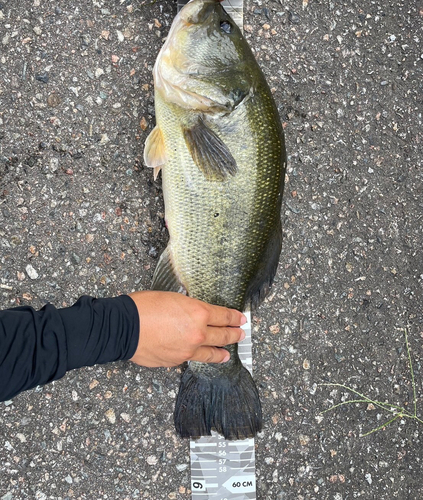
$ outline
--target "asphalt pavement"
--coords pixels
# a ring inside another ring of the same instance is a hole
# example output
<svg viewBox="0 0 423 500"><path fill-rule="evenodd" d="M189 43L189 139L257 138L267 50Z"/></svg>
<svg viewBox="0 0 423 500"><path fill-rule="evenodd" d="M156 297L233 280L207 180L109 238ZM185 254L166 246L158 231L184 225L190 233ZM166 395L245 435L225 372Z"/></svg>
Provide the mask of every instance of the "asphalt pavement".
<svg viewBox="0 0 423 500"><path fill-rule="evenodd" d="M245 2L245 33L270 83L284 125L289 159L283 209L284 243L277 276L270 295L254 316L253 339L254 374L263 402L264 429L256 439L258 500L423 499L422 466L423 422L422 390L423 296L423 171L422 167L423 9L422 1L305 0ZM161 187L141 160L144 142L155 123L151 69L177 9L170 1L92 0L0 0L0 308L28 304L38 309L49 301L59 307L72 304L82 294L104 297L149 288L157 259L167 240ZM187 442L175 436L172 415L181 369L145 369L123 362L72 371L61 380L0 403L0 500L190 499L189 451Z"/></svg>

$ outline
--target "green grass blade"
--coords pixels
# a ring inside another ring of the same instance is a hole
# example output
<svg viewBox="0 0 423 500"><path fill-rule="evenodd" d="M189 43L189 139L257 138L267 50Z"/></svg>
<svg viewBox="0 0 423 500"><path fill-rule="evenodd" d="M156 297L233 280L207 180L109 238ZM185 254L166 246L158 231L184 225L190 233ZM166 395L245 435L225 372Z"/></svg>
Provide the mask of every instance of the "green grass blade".
<svg viewBox="0 0 423 500"><path fill-rule="evenodd" d="M336 408L347 404L358 403L368 403L369 401L365 399L363 400L350 400L336 404L327 409L320 412L322 414L330 411L336 409Z"/></svg>
<svg viewBox="0 0 423 500"><path fill-rule="evenodd" d="M381 402L381 401L374 400L364 395L352 388L343 384L333 383L329 383L325 384L319 384L322 385L327 386L340 387L351 392L355 394L366 401L375 405L385 410L390 411L393 409L397 410L402 413L407 411L404 408L390 403Z"/></svg>
<svg viewBox="0 0 423 500"><path fill-rule="evenodd" d="M416 388L415 384L414 373L409 346L408 339L408 332L406 327L404 331L406 346L411 377L413 392L414 415L417 419L417 403Z"/></svg>
<svg viewBox="0 0 423 500"><path fill-rule="evenodd" d="M347 404L362 403L372 404L377 407L390 413L394 416L388 421L364 434L361 434L361 437L365 437L386 427L399 418L408 418L416 420L423 425L423 420L417 417L417 398L415 381L410 349L408 341L408 331L406 327L404 331L407 354L413 392L413 403L414 413L409 413L405 408L392 404L371 399L371 398L344 384L334 383L329 383L319 384L320 386L335 387L341 388L354 394L361 399L351 399L334 405L327 409L320 412L322 414L330 411Z"/></svg>
<svg viewBox="0 0 423 500"><path fill-rule="evenodd" d="M361 437L365 437L386 427L392 423L400 417L400 415L397 415L392 418L392 419L378 427L364 434L361 434Z"/></svg>

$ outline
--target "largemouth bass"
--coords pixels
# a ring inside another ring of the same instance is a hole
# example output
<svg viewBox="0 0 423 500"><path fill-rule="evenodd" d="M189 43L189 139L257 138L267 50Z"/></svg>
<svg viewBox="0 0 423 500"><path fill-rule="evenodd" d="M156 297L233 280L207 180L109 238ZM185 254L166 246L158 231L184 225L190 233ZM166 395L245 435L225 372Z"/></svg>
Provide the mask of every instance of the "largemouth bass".
<svg viewBox="0 0 423 500"><path fill-rule="evenodd" d="M183 291L190 296L211 303L244 311L259 304L268 292L277 268L282 238L280 215L286 159L283 131L274 100L262 72L240 30L217 0L192 0L177 15L154 66L156 125L145 143L144 162L157 173L161 168L165 208L165 216L170 238L155 271L152 288L158 290ZM235 344L224 347L231 353L230 361L222 364L207 364L190 362L182 377L174 415L176 431L183 437L209 435L212 428L228 439L241 439L254 436L262 427L261 407L257 388L248 370L243 367Z"/></svg>

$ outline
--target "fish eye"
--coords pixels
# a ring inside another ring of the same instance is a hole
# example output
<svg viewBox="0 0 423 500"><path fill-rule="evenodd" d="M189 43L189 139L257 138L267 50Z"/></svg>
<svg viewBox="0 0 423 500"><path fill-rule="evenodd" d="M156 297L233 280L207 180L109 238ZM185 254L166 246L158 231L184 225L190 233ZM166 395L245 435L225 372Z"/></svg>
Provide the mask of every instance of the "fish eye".
<svg viewBox="0 0 423 500"><path fill-rule="evenodd" d="M227 21L223 21L220 23L220 27L221 31L225 32L226 34L230 34L232 31L232 25Z"/></svg>

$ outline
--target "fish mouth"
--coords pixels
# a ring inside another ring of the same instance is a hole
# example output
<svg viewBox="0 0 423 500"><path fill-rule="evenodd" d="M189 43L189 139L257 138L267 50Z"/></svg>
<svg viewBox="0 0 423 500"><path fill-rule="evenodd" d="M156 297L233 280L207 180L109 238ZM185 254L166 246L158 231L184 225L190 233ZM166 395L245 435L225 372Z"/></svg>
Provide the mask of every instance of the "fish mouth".
<svg viewBox="0 0 423 500"><path fill-rule="evenodd" d="M184 7L180 12L180 19L185 25L189 26L201 24L205 23L215 10L217 5L218 5L224 0L190 0Z"/></svg>

